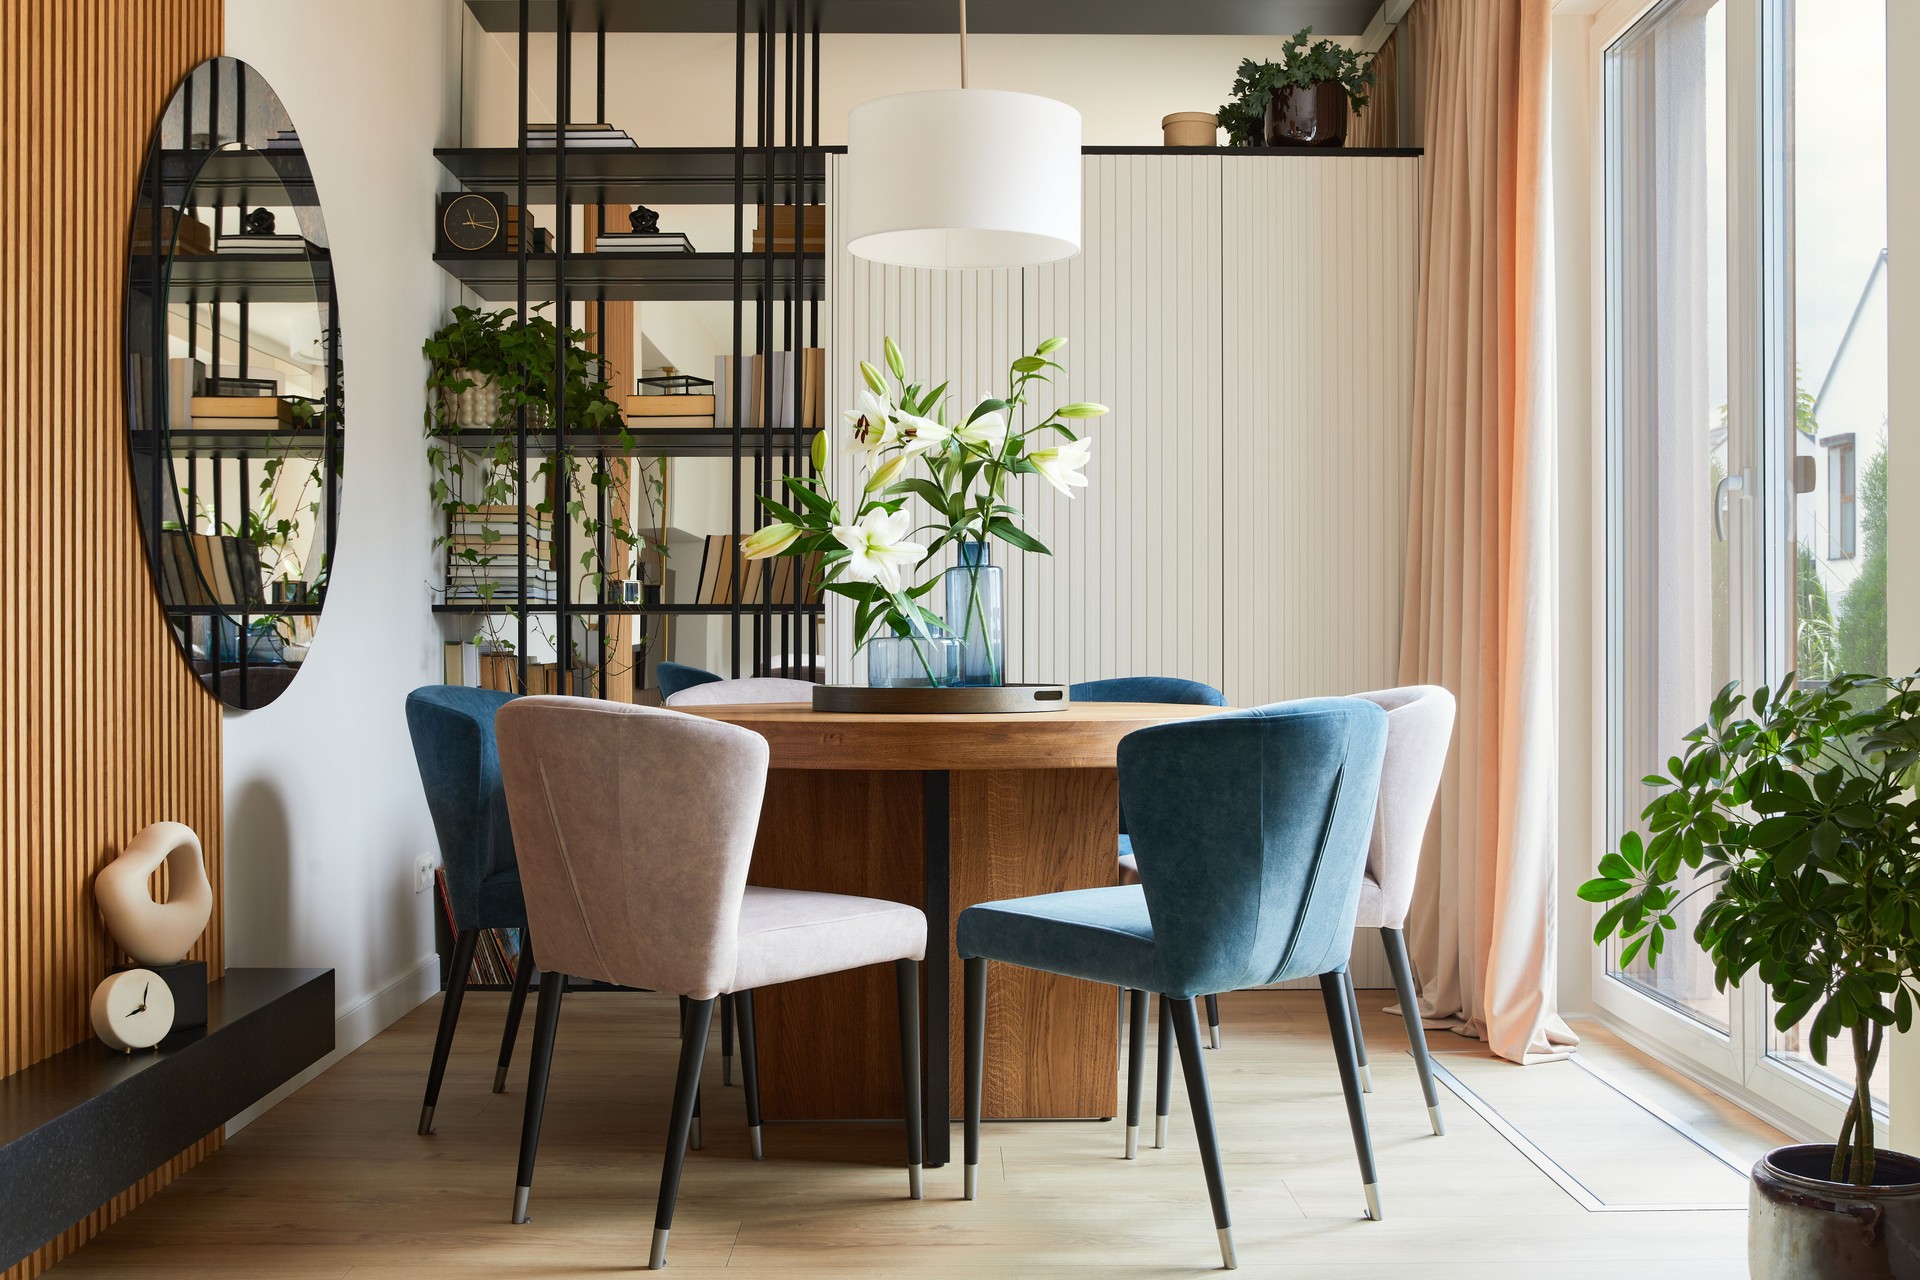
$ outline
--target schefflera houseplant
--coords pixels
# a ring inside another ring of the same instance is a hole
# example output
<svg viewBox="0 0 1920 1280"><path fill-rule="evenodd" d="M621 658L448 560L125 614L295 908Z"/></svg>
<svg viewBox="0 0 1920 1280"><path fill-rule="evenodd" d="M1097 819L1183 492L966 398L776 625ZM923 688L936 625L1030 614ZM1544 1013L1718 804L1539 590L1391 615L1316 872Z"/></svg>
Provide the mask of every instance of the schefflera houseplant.
<svg viewBox="0 0 1920 1280"><path fill-rule="evenodd" d="M1641 817L1647 834L1627 833L1578 892L1604 908L1593 934L1597 942L1621 938L1620 967L1641 956L1657 966L1685 898L1706 895L1693 936L1711 960L1720 990L1756 975L1772 995L1777 1029L1803 1028L1812 1058L1824 1066L1836 1039L1851 1046L1850 1062L1835 1062L1851 1093L1836 1142L1780 1147L1753 1169L1749 1244L1753 1276L1809 1279L1920 1276L1920 1160L1878 1147L1870 1081L1891 1032L1910 1029L1920 988L1920 803L1911 791L1920 757L1920 675L1898 678L1846 675L1817 688L1760 688L1749 701L1729 684L1664 772L1644 779L1653 794Z"/></svg>
<svg viewBox="0 0 1920 1280"><path fill-rule="evenodd" d="M858 499L838 499L819 476L784 478L791 505L763 497L760 501L773 520L741 543L749 559L782 555L818 557L825 590L853 600L855 648L868 648L869 683L998 685L1005 681L1000 570L989 562L992 541L1032 554L1051 554L1013 503L1012 484L1024 475L1037 475L1067 496L1084 485L1091 444L1075 425L1108 414L1106 406L1085 401L1060 405L1030 425L1021 425L1033 387L1063 367L1051 358L1067 340L1052 337L1010 363L1005 394L981 398L963 417L950 412L947 383L929 387L909 377L899 345L889 336L884 343L885 372L864 360L855 406L842 414L848 427L844 444L860 458ZM941 577L921 577L928 565L950 545L960 562ZM944 619L920 603L943 580L946 586ZM814 470L825 473L827 438L824 432L814 440ZM912 498L920 500L921 522L916 525Z"/></svg>

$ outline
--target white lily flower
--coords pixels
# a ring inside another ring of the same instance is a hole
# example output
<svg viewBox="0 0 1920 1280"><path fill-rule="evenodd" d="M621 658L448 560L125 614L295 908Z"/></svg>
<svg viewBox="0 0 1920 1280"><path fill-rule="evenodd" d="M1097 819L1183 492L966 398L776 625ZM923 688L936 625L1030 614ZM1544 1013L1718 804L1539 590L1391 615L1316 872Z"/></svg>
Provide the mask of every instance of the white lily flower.
<svg viewBox="0 0 1920 1280"><path fill-rule="evenodd" d="M953 432L955 438L968 445L986 450L989 454L998 457L1004 447L1008 433L1008 428L1004 414L998 410L983 415Z"/></svg>
<svg viewBox="0 0 1920 1280"><path fill-rule="evenodd" d="M843 417L850 427L856 448L870 453L876 452L898 440L898 430L886 402L871 392L863 389L857 395L856 408L843 411Z"/></svg>
<svg viewBox="0 0 1920 1280"><path fill-rule="evenodd" d="M1073 487L1085 487L1089 483L1082 473L1089 459L1091 439L1083 438L1078 440L1066 441L1057 446L1036 450L1028 454L1028 458L1046 481L1071 499Z"/></svg>
<svg viewBox="0 0 1920 1280"><path fill-rule="evenodd" d="M774 522L741 539L740 550L747 559L759 559L779 555L795 542L803 531L794 525L784 522Z"/></svg>
<svg viewBox="0 0 1920 1280"><path fill-rule="evenodd" d="M905 443L905 453L912 454L942 447L953 433L950 429L933 419L903 412L898 415L899 430Z"/></svg>
<svg viewBox="0 0 1920 1280"><path fill-rule="evenodd" d="M833 526L832 535L852 553L843 563L841 576L851 582L874 582L890 593L898 593L902 588L901 569L921 562L925 555L924 545L905 540L912 530L912 519L905 510L893 513L877 508L858 519L855 524Z"/></svg>

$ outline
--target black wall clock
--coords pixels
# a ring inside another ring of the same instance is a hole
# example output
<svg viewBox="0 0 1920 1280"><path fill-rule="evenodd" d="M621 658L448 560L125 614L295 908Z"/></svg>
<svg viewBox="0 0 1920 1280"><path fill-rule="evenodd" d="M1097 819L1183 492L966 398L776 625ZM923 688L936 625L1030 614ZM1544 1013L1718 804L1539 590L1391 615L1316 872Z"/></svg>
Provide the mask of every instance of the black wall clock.
<svg viewBox="0 0 1920 1280"><path fill-rule="evenodd" d="M504 194L482 192L444 193L441 198L437 234L436 252L445 253L457 252L476 253L489 250L504 251L507 246L507 204Z"/></svg>

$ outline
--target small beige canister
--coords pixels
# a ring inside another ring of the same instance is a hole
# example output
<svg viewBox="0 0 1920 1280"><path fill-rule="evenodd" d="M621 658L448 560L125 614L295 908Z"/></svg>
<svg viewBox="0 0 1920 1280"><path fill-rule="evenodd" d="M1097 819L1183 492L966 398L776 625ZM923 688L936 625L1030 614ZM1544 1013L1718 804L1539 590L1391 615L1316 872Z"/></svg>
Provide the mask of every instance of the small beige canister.
<svg viewBox="0 0 1920 1280"><path fill-rule="evenodd" d="M1163 118L1164 145L1171 147L1212 147L1216 145L1217 129L1216 115L1200 112L1176 112Z"/></svg>

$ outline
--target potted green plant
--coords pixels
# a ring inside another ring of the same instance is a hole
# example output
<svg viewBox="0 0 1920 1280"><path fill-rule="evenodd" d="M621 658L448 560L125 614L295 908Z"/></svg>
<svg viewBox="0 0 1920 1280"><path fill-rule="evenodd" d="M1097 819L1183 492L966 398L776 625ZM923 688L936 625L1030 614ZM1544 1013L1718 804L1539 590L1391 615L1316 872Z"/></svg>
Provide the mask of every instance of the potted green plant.
<svg viewBox="0 0 1920 1280"><path fill-rule="evenodd" d="M1243 60L1229 100L1216 114L1231 146L1343 146L1346 138L1349 103L1355 112L1366 107L1373 76L1371 61L1347 46L1328 40L1310 41L1312 28L1307 26L1286 41L1280 62Z"/></svg>
<svg viewBox="0 0 1920 1280"><path fill-rule="evenodd" d="M1771 993L1780 1031L1804 1024L1812 1057L1824 1065L1831 1041L1844 1037L1851 1047L1850 1098L1836 1143L1779 1147L1755 1165L1751 1188L1750 1263L1754 1277L1913 1277L1920 1234L1920 1160L1878 1148L1870 1082L1890 1028L1909 1029L1920 984L1920 803L1910 790L1920 749L1920 674L1897 679L1843 674L1821 687L1760 688L1749 704L1730 683L1663 773L1644 779L1654 794L1642 814L1647 836L1629 832L1578 894L1604 906L1594 940L1622 939L1621 967L1642 955L1656 965L1686 897L1707 894L1693 936L1712 961L1720 990L1755 973Z"/></svg>

